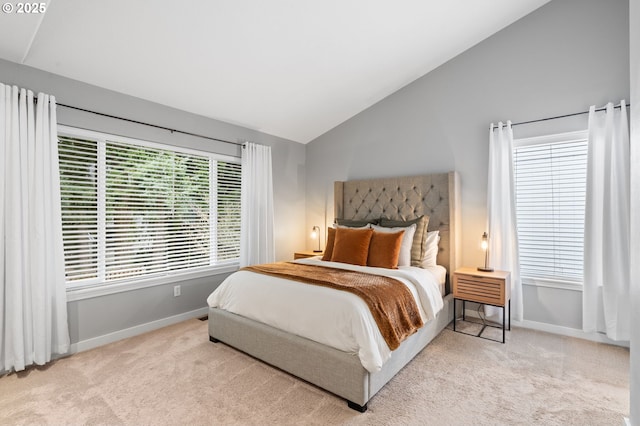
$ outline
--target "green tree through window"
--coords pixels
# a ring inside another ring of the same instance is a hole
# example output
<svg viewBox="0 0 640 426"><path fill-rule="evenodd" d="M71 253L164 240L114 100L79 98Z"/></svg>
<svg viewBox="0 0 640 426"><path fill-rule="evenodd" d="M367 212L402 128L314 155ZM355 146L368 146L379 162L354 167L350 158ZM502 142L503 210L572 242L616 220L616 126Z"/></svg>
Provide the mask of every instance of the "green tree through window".
<svg viewBox="0 0 640 426"><path fill-rule="evenodd" d="M60 134L59 141L64 239L67 282L81 284L152 275L211 266L237 260L239 254L241 165L235 162L223 161L212 154L187 152L96 138L81 138Z"/></svg>

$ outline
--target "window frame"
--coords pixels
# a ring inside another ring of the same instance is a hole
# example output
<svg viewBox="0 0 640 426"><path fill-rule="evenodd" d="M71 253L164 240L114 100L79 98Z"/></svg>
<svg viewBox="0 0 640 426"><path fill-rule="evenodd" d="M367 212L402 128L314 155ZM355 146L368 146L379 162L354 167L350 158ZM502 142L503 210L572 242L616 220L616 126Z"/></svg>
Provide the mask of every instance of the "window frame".
<svg viewBox="0 0 640 426"><path fill-rule="evenodd" d="M177 283L190 280L235 272L239 267L239 259L212 265L165 272L161 275L133 277L109 281L86 281L80 284L70 284L65 281L65 287L68 301L74 301L151 287ZM57 135L75 138L83 138L92 139L104 142L111 142L129 144L154 149L167 150L190 155L204 156L212 160L241 164L241 158L233 156L198 150L165 143L161 143L75 127L64 125L58 125ZM211 168L210 173L210 184L216 181ZM213 201L210 208L213 209Z"/></svg>
<svg viewBox="0 0 640 426"><path fill-rule="evenodd" d="M582 130L544 135L524 138L514 138L513 143L513 149L527 146L547 144L577 141L588 141L588 129ZM521 281L523 285L551 288L583 292L583 280L577 281L566 280L555 278L532 277L523 275L521 271ZM514 180L515 178L515 158L514 160Z"/></svg>

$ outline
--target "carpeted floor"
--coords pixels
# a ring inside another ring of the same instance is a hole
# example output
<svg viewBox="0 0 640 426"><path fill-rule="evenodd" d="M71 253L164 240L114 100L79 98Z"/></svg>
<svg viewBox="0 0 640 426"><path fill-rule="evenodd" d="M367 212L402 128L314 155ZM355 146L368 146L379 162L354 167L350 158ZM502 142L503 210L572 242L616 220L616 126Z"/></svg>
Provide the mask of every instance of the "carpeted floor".
<svg viewBox="0 0 640 426"><path fill-rule="evenodd" d="M227 346L208 342L207 323L195 319L59 360L49 365L0 378L0 424L122 424L138 425L185 424L339 424L518 425L621 425L629 410L629 353L627 349L518 328L509 332L505 345L445 330L369 402L369 411L361 414L349 409L343 400L264 364Z"/></svg>

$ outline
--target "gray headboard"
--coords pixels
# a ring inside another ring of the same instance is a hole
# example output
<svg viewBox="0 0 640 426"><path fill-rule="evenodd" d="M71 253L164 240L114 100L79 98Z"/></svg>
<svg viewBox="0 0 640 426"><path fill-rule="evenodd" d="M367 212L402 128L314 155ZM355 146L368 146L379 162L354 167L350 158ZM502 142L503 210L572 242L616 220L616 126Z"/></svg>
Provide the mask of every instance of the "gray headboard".
<svg viewBox="0 0 640 426"><path fill-rule="evenodd" d="M459 266L460 253L460 202L459 179L457 172L405 177L372 179L334 182L335 218L370 220L385 217L394 220L410 220L422 215L429 215L428 231L439 230L441 239L439 245L438 264L447 268L448 276ZM447 292L449 292L449 278L447 278Z"/></svg>

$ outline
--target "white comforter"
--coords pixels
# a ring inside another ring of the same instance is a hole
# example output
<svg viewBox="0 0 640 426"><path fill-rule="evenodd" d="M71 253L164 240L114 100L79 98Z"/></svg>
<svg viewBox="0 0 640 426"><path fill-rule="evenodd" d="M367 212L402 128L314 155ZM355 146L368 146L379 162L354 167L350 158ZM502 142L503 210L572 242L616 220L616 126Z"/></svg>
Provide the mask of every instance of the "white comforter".
<svg viewBox="0 0 640 426"><path fill-rule="evenodd" d="M367 305L361 298L351 293L315 285L310 285L271 276L244 271L238 271L227 278L206 300L210 307L219 308L261 322L291 333L349 353L357 353L364 368L371 372L379 371L386 360L390 358L392 353L381 334ZM318 258L307 258L295 262L359 271L396 278L407 286L415 298L424 322L433 319L444 305L437 278L428 270L415 267L402 267L396 270L358 266L340 263L322 261Z"/></svg>

